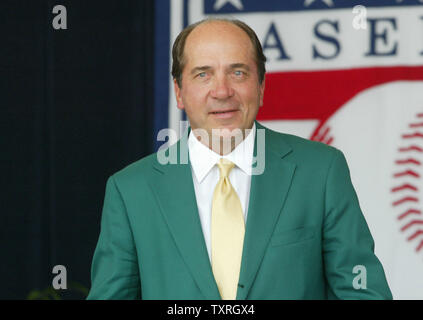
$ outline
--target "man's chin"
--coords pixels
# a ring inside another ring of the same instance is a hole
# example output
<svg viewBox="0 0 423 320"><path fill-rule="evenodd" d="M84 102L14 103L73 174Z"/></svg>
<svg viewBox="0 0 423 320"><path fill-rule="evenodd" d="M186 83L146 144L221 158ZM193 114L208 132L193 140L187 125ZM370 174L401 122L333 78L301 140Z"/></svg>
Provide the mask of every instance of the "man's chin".
<svg viewBox="0 0 423 320"><path fill-rule="evenodd" d="M241 128L237 127L224 127L220 128L213 128L211 131L212 136L217 138L224 139L230 139L235 138L241 136L242 138L244 129L243 131Z"/></svg>

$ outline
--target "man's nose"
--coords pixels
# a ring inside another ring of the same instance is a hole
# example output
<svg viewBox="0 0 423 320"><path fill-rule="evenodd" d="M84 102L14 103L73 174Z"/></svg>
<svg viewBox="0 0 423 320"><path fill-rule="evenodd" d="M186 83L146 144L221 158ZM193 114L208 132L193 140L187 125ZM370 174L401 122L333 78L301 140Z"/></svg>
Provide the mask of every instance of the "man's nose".
<svg viewBox="0 0 423 320"><path fill-rule="evenodd" d="M230 80L225 76L219 76L214 79L214 83L213 87L211 91L211 95L213 98L220 99L225 99L230 97L233 96L234 92L233 88L232 88Z"/></svg>

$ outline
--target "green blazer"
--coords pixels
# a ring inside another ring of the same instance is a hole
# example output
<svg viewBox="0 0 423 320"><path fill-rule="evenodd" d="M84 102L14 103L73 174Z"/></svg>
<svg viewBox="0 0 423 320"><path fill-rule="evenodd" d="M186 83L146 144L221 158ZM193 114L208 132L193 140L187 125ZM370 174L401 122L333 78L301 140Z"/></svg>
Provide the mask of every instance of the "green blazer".
<svg viewBox="0 0 423 320"><path fill-rule="evenodd" d="M352 185L346 160L340 151L324 144L307 140L291 135L278 133L264 127L256 122L257 129L265 129L265 169L262 175L252 175L250 197L237 299L391 299L392 295L387 283L382 265L374 254L374 242L360 208L356 194ZM221 299L213 275L199 219L191 171L189 163L161 165L155 153L132 164L111 176L107 183L99 238L92 262L92 286L87 299ZM165 152L177 151L182 154L187 150L187 134ZM365 272L353 270L355 266L365 266ZM353 283L358 281L362 289L355 289Z"/></svg>

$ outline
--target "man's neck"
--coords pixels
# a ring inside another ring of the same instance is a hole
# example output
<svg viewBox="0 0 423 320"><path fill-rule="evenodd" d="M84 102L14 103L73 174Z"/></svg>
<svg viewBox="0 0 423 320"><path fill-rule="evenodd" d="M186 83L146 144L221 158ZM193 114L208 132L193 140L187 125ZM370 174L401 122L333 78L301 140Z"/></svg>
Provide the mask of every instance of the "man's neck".
<svg viewBox="0 0 423 320"><path fill-rule="evenodd" d="M206 146L214 152L222 156L229 154L241 143L242 143L251 132L254 125L249 129L236 129L232 131L229 135L217 135L209 134L207 138L203 136L204 130L199 130L193 129L193 133L197 140ZM198 134L200 132L203 134Z"/></svg>

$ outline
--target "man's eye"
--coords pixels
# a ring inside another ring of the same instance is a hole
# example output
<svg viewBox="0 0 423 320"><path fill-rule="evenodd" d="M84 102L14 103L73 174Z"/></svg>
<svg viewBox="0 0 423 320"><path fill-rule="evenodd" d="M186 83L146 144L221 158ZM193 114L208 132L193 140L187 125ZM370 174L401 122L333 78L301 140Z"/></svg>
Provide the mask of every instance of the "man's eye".
<svg viewBox="0 0 423 320"><path fill-rule="evenodd" d="M197 75L197 76L201 78L205 78L207 74L205 73L207 72L202 72Z"/></svg>
<svg viewBox="0 0 423 320"><path fill-rule="evenodd" d="M234 73L236 76L240 76L244 75L244 72L239 70L235 70L237 71L234 71Z"/></svg>

